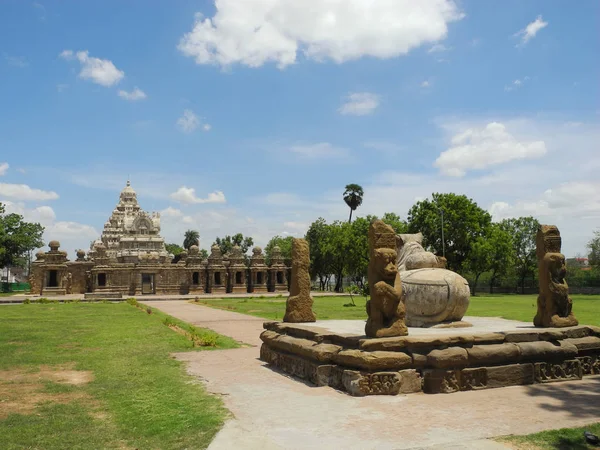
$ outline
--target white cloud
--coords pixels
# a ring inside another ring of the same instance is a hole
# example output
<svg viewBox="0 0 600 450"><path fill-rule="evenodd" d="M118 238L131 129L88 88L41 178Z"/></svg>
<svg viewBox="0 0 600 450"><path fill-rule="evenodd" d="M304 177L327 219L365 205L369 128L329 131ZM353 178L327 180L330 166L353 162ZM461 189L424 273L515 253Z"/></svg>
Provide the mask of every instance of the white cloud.
<svg viewBox="0 0 600 450"><path fill-rule="evenodd" d="M293 145L289 147L289 151L300 159L309 160L317 160L342 157L350 155L347 149L340 147L333 146L332 144L325 142L305 145Z"/></svg>
<svg viewBox="0 0 600 450"><path fill-rule="evenodd" d="M46 191L38 189L33 189L27 185L23 184L16 184L0 183L0 196L2 196L18 200L27 201L35 201L54 200L59 198L58 193L51 191Z"/></svg>
<svg viewBox="0 0 600 450"><path fill-rule="evenodd" d="M119 90L118 94L119 96L120 97L126 99L124 100L135 101L142 100L147 98L147 96L142 90L137 87L136 87L130 92L128 92L124 90Z"/></svg>
<svg viewBox="0 0 600 450"><path fill-rule="evenodd" d="M112 86L120 82L125 76L124 72L116 68L112 61L89 56L89 52L87 50L74 53L72 50L63 50L58 56L64 59L69 60L77 59L81 65L81 70L79 74L80 78L85 79L106 87Z"/></svg>
<svg viewBox="0 0 600 450"><path fill-rule="evenodd" d="M343 115L354 115L359 116L368 115L374 112L375 109L379 106L380 100L379 96L377 94L366 92L355 93L351 93L346 96L346 101L338 110L339 113Z"/></svg>
<svg viewBox="0 0 600 450"><path fill-rule="evenodd" d="M430 81L427 80L423 81L420 85L420 87L425 88L427 88L431 86L431 85Z"/></svg>
<svg viewBox="0 0 600 450"><path fill-rule="evenodd" d="M181 38L177 48L185 55L194 58L197 64L211 64L226 66L237 63L253 67L259 67L268 62L273 62L280 68L296 63L299 51L308 59L319 61L330 60L339 63L367 56L385 59L396 57L424 44L438 42L446 37L449 23L464 18L453 0L374 0L367 2L363 0L255 0L220 0L215 2L216 14L211 19L197 13L193 29Z"/></svg>
<svg viewBox="0 0 600 450"><path fill-rule="evenodd" d="M388 156L397 156L404 148L400 145L396 143L385 141L378 141L375 140L371 141L367 141L363 143L363 147L377 151Z"/></svg>
<svg viewBox="0 0 600 450"><path fill-rule="evenodd" d="M1 176L5 175L8 170L9 166L9 164L5 162L0 164L0 176Z"/></svg>
<svg viewBox="0 0 600 450"><path fill-rule="evenodd" d="M443 44L437 43L430 47L427 52L430 53L434 53L445 52L451 50L451 47L447 47Z"/></svg>
<svg viewBox="0 0 600 450"><path fill-rule="evenodd" d="M185 109L181 117L177 119L176 125L182 132L186 133L190 133L195 131L201 124L204 131L208 131L212 128L210 124L206 123L202 123L202 119L198 116L190 109Z"/></svg>
<svg viewBox="0 0 600 450"><path fill-rule="evenodd" d="M169 206L165 209L161 211L161 217L179 217L183 216L183 214L181 210Z"/></svg>
<svg viewBox="0 0 600 450"><path fill-rule="evenodd" d="M195 193L195 189L182 186L174 193L170 194L170 198L180 203L187 204L194 204L217 203L225 203L226 199L224 193L221 191L216 191L208 194L207 198L198 198Z"/></svg>
<svg viewBox="0 0 600 450"><path fill-rule="evenodd" d="M548 22L544 22L540 14L536 19L536 20L528 24L525 28L514 34L515 37L521 37L521 42L516 46L518 47L523 46L531 39L536 36L537 33L548 25Z"/></svg>
<svg viewBox="0 0 600 450"><path fill-rule="evenodd" d="M510 84L505 86L504 89L505 92L509 92L513 90L517 89L523 86L526 82L530 80L530 76L525 76L524 78L515 80Z"/></svg>
<svg viewBox="0 0 600 450"><path fill-rule="evenodd" d="M443 173L450 176L464 176L468 170L481 169L519 159L539 158L546 153L546 145L542 140L530 141L520 141L508 132L504 124L496 122L492 122L481 128L470 128L452 137L450 148L439 155L434 164Z"/></svg>

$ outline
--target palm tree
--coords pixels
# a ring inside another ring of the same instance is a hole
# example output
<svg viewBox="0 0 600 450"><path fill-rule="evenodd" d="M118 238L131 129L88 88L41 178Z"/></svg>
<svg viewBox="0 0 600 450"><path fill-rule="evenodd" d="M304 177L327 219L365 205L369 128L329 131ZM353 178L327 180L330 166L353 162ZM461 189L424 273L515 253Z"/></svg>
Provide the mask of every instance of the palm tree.
<svg viewBox="0 0 600 450"><path fill-rule="evenodd" d="M352 214L362 203L364 193L363 189L360 185L356 184L349 184L345 186L345 191L343 195L343 199L350 208L349 224L352 218Z"/></svg>
<svg viewBox="0 0 600 450"><path fill-rule="evenodd" d="M195 230L188 230L185 232L183 246L187 251L192 245L196 245L199 246L199 232Z"/></svg>

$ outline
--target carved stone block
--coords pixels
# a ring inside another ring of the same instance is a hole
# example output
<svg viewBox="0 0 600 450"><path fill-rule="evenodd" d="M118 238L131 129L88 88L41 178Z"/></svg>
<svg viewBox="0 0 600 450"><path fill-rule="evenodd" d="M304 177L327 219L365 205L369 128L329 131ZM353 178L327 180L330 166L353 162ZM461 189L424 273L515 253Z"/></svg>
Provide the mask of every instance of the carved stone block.
<svg viewBox="0 0 600 450"><path fill-rule="evenodd" d="M504 366L490 367L486 368L487 372L487 384L489 388L493 388L517 385L526 385L534 383L534 369L533 364L513 364Z"/></svg>
<svg viewBox="0 0 600 450"><path fill-rule="evenodd" d="M474 368L472 369L463 369L460 375L460 390L473 390L484 389L488 387L488 383L487 368Z"/></svg>
<svg viewBox="0 0 600 450"><path fill-rule="evenodd" d="M398 372L388 372L366 373L349 370L344 370L342 377L342 384L347 392L354 396L377 395L396 395L400 392L401 380L400 376Z"/></svg>
<svg viewBox="0 0 600 450"><path fill-rule="evenodd" d="M417 370L411 369L403 370L398 372L400 379L400 394L405 394L417 392L422 392L422 387L423 381L421 376Z"/></svg>
<svg viewBox="0 0 600 450"><path fill-rule="evenodd" d="M460 370L443 370L433 369L423 371L424 382L423 387L423 391L426 393L452 393L460 390Z"/></svg>
<svg viewBox="0 0 600 450"><path fill-rule="evenodd" d="M580 361L576 359L568 360L558 363L553 363L545 362L535 363L534 366L535 381L539 383L545 383L558 381L575 380L580 380L582 377L582 369Z"/></svg>
<svg viewBox="0 0 600 450"><path fill-rule="evenodd" d="M593 375L600 375L600 355L590 355L588 356L577 357L577 361L579 359L582 370L582 376Z"/></svg>

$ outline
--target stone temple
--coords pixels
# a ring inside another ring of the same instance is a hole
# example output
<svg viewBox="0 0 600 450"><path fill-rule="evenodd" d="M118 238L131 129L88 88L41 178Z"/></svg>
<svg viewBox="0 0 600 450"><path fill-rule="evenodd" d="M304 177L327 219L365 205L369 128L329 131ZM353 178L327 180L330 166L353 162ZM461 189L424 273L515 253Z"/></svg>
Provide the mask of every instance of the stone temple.
<svg viewBox="0 0 600 450"><path fill-rule="evenodd" d="M128 181L126 187L121 191L118 203L105 225L101 237L93 242L87 255L82 249L76 252L76 261L69 261L66 252L59 250L60 244L56 241L49 242L50 252L37 252L36 259L32 264L30 279L32 293L48 296L81 293L87 297L118 298L124 295L151 294L180 294L266 292L286 292L288 288L289 269L285 264L279 248L273 247L270 265L266 265L262 249L255 247L250 258L244 255L236 245L229 254L222 255L219 247L214 245L208 258L202 259L198 247L194 245L182 253L177 264L167 251L164 240L160 234L160 214L144 212L138 203L136 193Z"/></svg>

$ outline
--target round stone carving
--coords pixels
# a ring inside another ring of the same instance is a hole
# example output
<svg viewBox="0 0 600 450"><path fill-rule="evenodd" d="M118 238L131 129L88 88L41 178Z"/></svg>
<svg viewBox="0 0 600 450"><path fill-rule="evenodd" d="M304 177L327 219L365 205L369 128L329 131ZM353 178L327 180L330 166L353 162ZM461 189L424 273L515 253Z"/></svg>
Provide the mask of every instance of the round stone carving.
<svg viewBox="0 0 600 450"><path fill-rule="evenodd" d="M50 244L48 244L52 252L53 251L57 251L60 246L60 242L56 240L53 240L48 243Z"/></svg>
<svg viewBox="0 0 600 450"><path fill-rule="evenodd" d="M436 325L442 322L460 321L466 312L469 305L470 291L467 280L458 274L449 270L436 268L424 268L422 269L408 270L400 273L402 282L402 289L406 307L406 324L410 326L419 327Z"/></svg>

